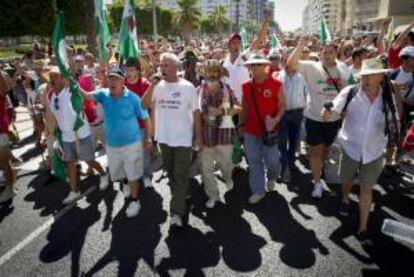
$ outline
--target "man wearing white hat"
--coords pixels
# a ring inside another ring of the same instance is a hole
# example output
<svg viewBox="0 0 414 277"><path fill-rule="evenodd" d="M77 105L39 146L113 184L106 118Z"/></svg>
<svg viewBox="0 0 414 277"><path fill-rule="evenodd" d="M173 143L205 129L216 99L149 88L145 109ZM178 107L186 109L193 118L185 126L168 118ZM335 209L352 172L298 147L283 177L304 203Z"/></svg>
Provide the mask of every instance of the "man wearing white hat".
<svg viewBox="0 0 414 277"><path fill-rule="evenodd" d="M265 195L265 171L266 169L267 181L266 186L268 190L272 190L280 173L280 167L278 141L279 123L285 111L285 99L281 82L274 78L269 76L267 69L271 62L258 55L252 55L245 64L251 72L252 78L244 82L242 86L243 95L242 100L242 111L239 124L239 130L240 134L244 134L244 147L249 167L249 184L252 194L249 198L249 203L252 204L258 203Z"/></svg>
<svg viewBox="0 0 414 277"><path fill-rule="evenodd" d="M343 216L349 216L349 194L351 190L354 177L358 174L360 185L359 208L359 226L357 237L362 243L371 243L367 234L367 225L372 199L372 187L376 184L384 165L384 154L389 139L398 132L398 117L391 83L384 79L384 74L390 70L384 69L379 59L368 59L363 61L362 67L359 75L361 80L359 84L344 88L333 101L333 105L331 109L324 108L321 113L324 120L328 120L333 116L343 116L343 124L338 135L342 149L342 156L340 172L342 187L342 202L339 213Z"/></svg>

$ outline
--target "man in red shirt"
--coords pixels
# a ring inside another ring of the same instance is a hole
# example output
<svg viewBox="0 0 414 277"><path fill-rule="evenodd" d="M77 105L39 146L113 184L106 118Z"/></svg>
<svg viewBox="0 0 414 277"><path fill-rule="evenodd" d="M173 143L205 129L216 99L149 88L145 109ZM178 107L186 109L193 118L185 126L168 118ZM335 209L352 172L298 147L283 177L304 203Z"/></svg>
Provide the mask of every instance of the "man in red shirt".
<svg viewBox="0 0 414 277"><path fill-rule="evenodd" d="M249 167L249 184L252 194L249 198L249 203L254 204L259 202L265 195L265 169L267 172L267 182L266 186L269 191L273 189L280 172L280 159L277 141L277 136L280 120L285 112L285 100L281 83L277 80L269 76L266 68L271 62L258 55L252 55L245 64L249 69L253 79L246 80L242 85L243 98L242 99L242 112L239 125L241 134L244 134L244 145ZM266 137L275 139L263 139Z"/></svg>
<svg viewBox="0 0 414 277"><path fill-rule="evenodd" d="M143 77L142 78L140 60L133 58L126 61L126 74L125 85L129 90L133 92L141 99L149 87L150 85L149 81ZM152 179L151 162L150 152L144 151L144 174L143 178L144 186L148 187L152 185L151 177ZM139 126L142 130L146 130L144 121L138 119Z"/></svg>
<svg viewBox="0 0 414 277"><path fill-rule="evenodd" d="M11 152L9 148L8 132L9 126L9 121L7 107L7 94L11 88L11 84L7 81L2 72L0 70L0 168L3 172L5 180L5 187L0 194L0 203L6 202L13 198L16 195L12 185L15 183L15 175L12 169L11 164Z"/></svg>

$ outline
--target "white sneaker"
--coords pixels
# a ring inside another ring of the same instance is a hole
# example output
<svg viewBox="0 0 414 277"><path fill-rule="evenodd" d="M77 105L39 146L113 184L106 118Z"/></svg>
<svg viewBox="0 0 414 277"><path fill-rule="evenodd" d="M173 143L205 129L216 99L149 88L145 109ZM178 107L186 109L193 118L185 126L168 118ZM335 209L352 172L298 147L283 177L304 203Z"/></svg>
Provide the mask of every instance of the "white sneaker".
<svg viewBox="0 0 414 277"><path fill-rule="evenodd" d="M276 181L274 180L268 180L266 184L266 187L267 191L271 191L274 190L274 189L276 185Z"/></svg>
<svg viewBox="0 0 414 277"><path fill-rule="evenodd" d="M144 178L144 187L147 188L152 187L152 181L151 179L147 177L148 178Z"/></svg>
<svg viewBox="0 0 414 277"><path fill-rule="evenodd" d="M265 193L254 193L256 194L251 195L248 200L249 203L251 204L255 204L262 200L265 196Z"/></svg>
<svg viewBox="0 0 414 277"><path fill-rule="evenodd" d="M212 209L214 208L217 201L217 200L213 198L209 198L207 202L206 201L206 206L208 209Z"/></svg>
<svg viewBox="0 0 414 277"><path fill-rule="evenodd" d="M3 203L8 201L16 196L16 193L14 189L12 188L5 188L1 194L0 195L0 203Z"/></svg>
<svg viewBox="0 0 414 277"><path fill-rule="evenodd" d="M173 215L170 219L170 224L171 228L173 226L181 227L183 226L182 219L177 215Z"/></svg>
<svg viewBox="0 0 414 277"><path fill-rule="evenodd" d="M124 184L123 186L123 190L124 198L129 198L131 195L131 190L129 184Z"/></svg>
<svg viewBox="0 0 414 277"><path fill-rule="evenodd" d="M63 199L62 203L63 205L67 205L72 204L72 203L77 201L81 196L80 192L77 192L71 191L68 196L64 199Z"/></svg>
<svg viewBox="0 0 414 277"><path fill-rule="evenodd" d="M323 193L323 183L321 179L319 182L314 182L314 188L311 195L314 198L321 198Z"/></svg>
<svg viewBox="0 0 414 277"><path fill-rule="evenodd" d="M106 175L101 176L100 184L99 185L99 189L100 191L104 191L108 188L110 183L109 179L108 174L104 174Z"/></svg>
<svg viewBox="0 0 414 277"><path fill-rule="evenodd" d="M139 200L135 200L137 201L131 201L126 210L126 216L129 218L137 216L140 210L141 206Z"/></svg>
<svg viewBox="0 0 414 277"><path fill-rule="evenodd" d="M232 190L234 187L234 183L232 179L226 181L226 185L228 189L228 190Z"/></svg>

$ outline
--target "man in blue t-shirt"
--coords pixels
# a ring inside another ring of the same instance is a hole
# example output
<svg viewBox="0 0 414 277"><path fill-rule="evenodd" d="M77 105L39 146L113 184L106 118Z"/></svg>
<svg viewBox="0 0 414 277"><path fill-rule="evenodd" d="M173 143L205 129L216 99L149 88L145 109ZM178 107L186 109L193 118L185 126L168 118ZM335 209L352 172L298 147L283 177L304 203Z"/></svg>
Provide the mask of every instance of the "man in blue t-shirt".
<svg viewBox="0 0 414 277"><path fill-rule="evenodd" d="M100 89L91 94L83 93L85 98L96 101L102 105L104 116L104 129L107 146L108 165L111 177L113 181L119 181L127 177L131 190L131 195L132 199L126 210L126 217L134 217L139 213L140 205L138 198L140 189L140 185L139 181L143 175L143 153L144 149L148 150L152 145L150 138L151 121L150 121L147 110L141 108L141 100L135 94L124 87L125 75L120 69L113 69L108 76L108 81L109 89ZM143 135L138 123L137 119L142 119L145 123L146 131Z"/></svg>

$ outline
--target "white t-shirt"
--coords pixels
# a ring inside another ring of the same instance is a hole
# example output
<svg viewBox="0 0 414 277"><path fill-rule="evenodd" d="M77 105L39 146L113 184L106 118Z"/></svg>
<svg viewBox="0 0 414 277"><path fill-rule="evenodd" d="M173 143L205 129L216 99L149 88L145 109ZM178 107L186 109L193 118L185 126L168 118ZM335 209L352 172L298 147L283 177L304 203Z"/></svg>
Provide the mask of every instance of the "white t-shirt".
<svg viewBox="0 0 414 277"><path fill-rule="evenodd" d="M307 84L308 91L307 104L304 112L304 116L313 120L321 122L324 121L320 115L321 112L324 107L324 103L328 101L332 101L339 93L333 84L328 84L329 75L324 70L321 62L307 61L299 61L297 70L304 78ZM340 78L343 85L347 84L345 75L338 67L328 68L331 78ZM337 116L332 118L328 121L335 121L341 118Z"/></svg>
<svg viewBox="0 0 414 277"><path fill-rule="evenodd" d="M172 147L192 147L193 131L193 111L200 110L199 105L198 96L195 88L192 83L184 79L180 78L178 82L170 83L163 80L155 86L152 97L152 101L154 105L155 117L155 139L160 143L164 143Z"/></svg>
<svg viewBox="0 0 414 277"><path fill-rule="evenodd" d="M73 129L76 117L76 113L72 107L71 100L71 93L68 87L62 90L58 95L53 94L50 100L49 106L51 111L55 117L58 125L62 133L62 140L65 142L74 142L76 139L75 132ZM90 134L90 129L86 117L82 114L83 119L84 123L82 127L77 131L79 139L87 138Z"/></svg>
<svg viewBox="0 0 414 277"><path fill-rule="evenodd" d="M414 84L413 74L412 72L408 72L404 71L400 66L400 70L395 80L396 82L401 84L405 84L407 88L403 91L400 92L402 97L405 99L414 99L414 87L413 82ZM410 93L408 93L408 89L410 89L411 87Z"/></svg>
<svg viewBox="0 0 414 277"><path fill-rule="evenodd" d="M229 86L230 86L239 102L240 104L242 101L242 86L243 82L244 82L250 78L250 75L248 69L244 66L244 62L242 58L243 55L248 55L244 53L243 53L239 55L239 57L233 62L235 63L231 63L229 55L223 62L223 67L226 68L229 74L228 81Z"/></svg>

